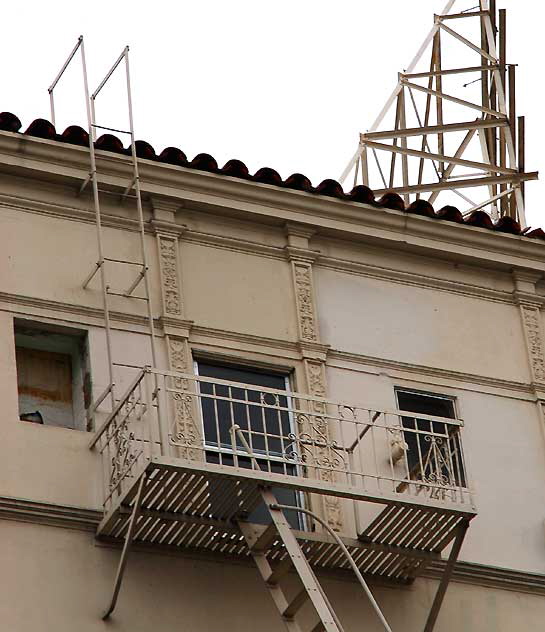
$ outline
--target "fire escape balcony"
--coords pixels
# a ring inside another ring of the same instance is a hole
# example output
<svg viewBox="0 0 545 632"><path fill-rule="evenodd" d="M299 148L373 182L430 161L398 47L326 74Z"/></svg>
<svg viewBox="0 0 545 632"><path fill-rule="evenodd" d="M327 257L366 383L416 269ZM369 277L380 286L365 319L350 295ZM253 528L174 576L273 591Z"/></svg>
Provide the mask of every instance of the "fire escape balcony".
<svg viewBox="0 0 545 632"><path fill-rule="evenodd" d="M287 555L284 544L266 525L271 521L263 504L263 489L272 491L280 504L308 510L285 512L298 542L313 568L349 569L349 563L334 539L309 514L309 509L342 514L344 527L340 537L363 575L407 583L432 562L476 514L462 447L462 421L395 410L374 410L355 403L335 402L298 393L206 377L144 368L94 435L90 446L102 455L104 516L96 532L99 538L118 540L126 538L149 545L243 557L251 555L241 524L251 528L272 566L280 568Z"/></svg>

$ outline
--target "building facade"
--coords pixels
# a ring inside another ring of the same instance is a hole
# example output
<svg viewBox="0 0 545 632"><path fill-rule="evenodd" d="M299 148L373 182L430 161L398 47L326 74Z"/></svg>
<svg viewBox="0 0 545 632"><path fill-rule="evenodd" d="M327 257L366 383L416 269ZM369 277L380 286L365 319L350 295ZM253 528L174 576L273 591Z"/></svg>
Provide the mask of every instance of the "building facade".
<svg viewBox="0 0 545 632"><path fill-rule="evenodd" d="M89 153L85 131L73 127L58 135L46 121L36 121L23 134L15 117L3 114L0 136L0 286L2 423L0 513L3 548L1 614L4 627L20 632L50 630L217 630L342 629L333 623L317 628L313 606L298 599L301 570L284 562L289 546L266 526L270 521L259 494L273 492L278 503L308 510L281 512L311 564L345 631L385 629L328 529L339 535L351 552L393 631L423 630L442 578L451 577L434 629L444 632L540 629L545 619L545 442L542 403L545 393L544 337L545 247L539 230L522 234L513 220L494 226L481 211L464 220L452 207L439 214L421 203L404 210L400 199L387 196L378 204L363 186L347 196L330 180L315 189L299 174L283 182L271 169L249 176L241 162L231 160L222 170L204 153L191 162L171 147L158 156L146 142L137 144L144 220L140 225L132 195L122 196L131 173L130 159L117 140L107 135L96 141L101 203L101 241L108 280L110 342L106 340L95 215L88 185ZM114 613L102 621L132 516L134 538ZM286 568L281 588L297 617L278 613L278 583L262 580L263 556L273 571ZM155 344L153 359L139 263L142 226ZM455 564L447 562L460 533L467 531Z"/></svg>

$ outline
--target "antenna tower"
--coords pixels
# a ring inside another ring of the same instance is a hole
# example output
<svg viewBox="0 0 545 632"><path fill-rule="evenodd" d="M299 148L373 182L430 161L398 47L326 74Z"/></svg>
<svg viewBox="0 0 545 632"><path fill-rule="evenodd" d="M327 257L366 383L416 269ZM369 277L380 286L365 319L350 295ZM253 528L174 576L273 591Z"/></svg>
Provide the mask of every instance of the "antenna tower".
<svg viewBox="0 0 545 632"><path fill-rule="evenodd" d="M353 184L364 183L380 195L389 191L399 193L408 205L412 199L424 198L433 204L440 195L443 203L464 202L464 215L483 208L495 220L506 215L518 221L525 229L524 182L537 178L537 172L525 173L524 116L517 117L515 103L515 65L506 63L506 11L501 8L497 14L495 0L481 0L478 5L458 12L452 11L455 0L449 0L441 14L434 16L434 25L406 70L398 75L398 84L368 132L360 134L358 149L341 176L341 184L352 174ZM423 67L425 53L431 53L430 63ZM445 65L446 57L456 59L457 63ZM392 126L387 125L388 116L392 119Z"/></svg>

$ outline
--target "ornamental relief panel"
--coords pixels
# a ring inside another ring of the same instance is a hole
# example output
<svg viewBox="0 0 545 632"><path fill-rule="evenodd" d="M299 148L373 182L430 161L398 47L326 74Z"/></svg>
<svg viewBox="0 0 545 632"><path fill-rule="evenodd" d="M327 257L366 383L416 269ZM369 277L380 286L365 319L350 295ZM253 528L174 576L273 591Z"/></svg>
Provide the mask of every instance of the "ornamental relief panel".
<svg viewBox="0 0 545 632"><path fill-rule="evenodd" d="M536 382L545 383L545 354L543 348L543 342L540 323L540 312L538 308L527 305L522 305L521 308L528 348L528 352L534 381Z"/></svg>
<svg viewBox="0 0 545 632"><path fill-rule="evenodd" d="M314 307L314 303L312 277L312 269L310 264L299 262L293 263L293 270L295 290L297 305L299 329L302 341L318 342L318 335Z"/></svg>
<svg viewBox="0 0 545 632"><path fill-rule="evenodd" d="M201 436L198 427L198 417L195 409L196 399L192 394L193 386L191 380L181 377L179 378L170 378L169 386L177 391L172 393L173 421L169 429L169 439L171 444L178 447L180 457L192 460L203 460ZM168 337L168 352L171 371L182 373L192 373L190 348L187 339Z"/></svg>
<svg viewBox="0 0 545 632"><path fill-rule="evenodd" d="M177 255L178 239L160 235L159 238L159 251L162 282L163 307L166 315L173 316L182 316L182 307L181 294L179 285L178 254Z"/></svg>
<svg viewBox="0 0 545 632"><path fill-rule="evenodd" d="M338 447L335 436L333 437L325 416L327 412L327 404L320 402L312 402L307 422L304 427L299 430L300 436L306 436L312 448L311 458L314 466L318 468L320 480L334 482L335 477L332 468L340 468L343 457ZM325 363L318 361L305 360L305 369L309 393L313 396L326 399L327 392L325 378ZM324 513L327 524L335 531L342 531L342 512L340 498L326 495L323 499Z"/></svg>

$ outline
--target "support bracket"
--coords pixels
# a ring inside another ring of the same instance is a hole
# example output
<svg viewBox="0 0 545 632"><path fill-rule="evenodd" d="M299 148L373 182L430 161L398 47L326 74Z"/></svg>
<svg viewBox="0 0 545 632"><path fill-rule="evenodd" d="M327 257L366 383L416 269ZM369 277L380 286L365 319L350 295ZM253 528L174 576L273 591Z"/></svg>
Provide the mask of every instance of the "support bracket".
<svg viewBox="0 0 545 632"><path fill-rule="evenodd" d="M102 619L105 620L109 618L115 608L120 590L126 566L136 527L138 517L140 513L143 494L145 488L146 474L144 471L139 482L136 496L134 502L133 508L128 527L115 579L112 595L109 606L102 615Z"/></svg>

